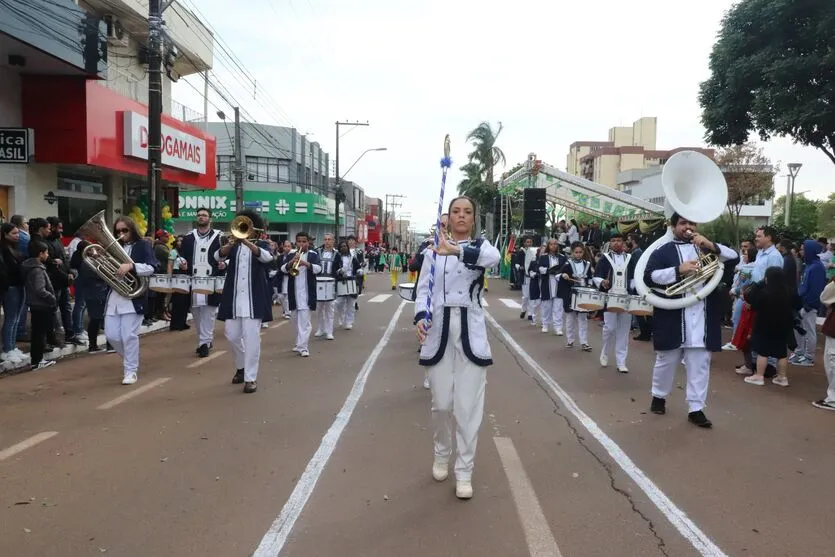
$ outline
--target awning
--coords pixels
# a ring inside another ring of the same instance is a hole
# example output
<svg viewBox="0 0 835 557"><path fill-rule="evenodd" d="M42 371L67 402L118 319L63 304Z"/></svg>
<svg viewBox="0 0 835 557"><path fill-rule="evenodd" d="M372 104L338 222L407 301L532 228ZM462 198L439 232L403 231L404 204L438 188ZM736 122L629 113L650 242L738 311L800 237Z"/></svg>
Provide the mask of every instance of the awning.
<svg viewBox="0 0 835 557"><path fill-rule="evenodd" d="M575 176L544 163L539 168L539 172L534 176L530 173L534 163L530 160L524 167L502 181L499 188L501 193L505 194L531 187L543 188L547 189L546 196L548 200L568 209L600 218L614 220L629 220L649 218L663 218L665 209L661 206L596 183L578 176Z"/></svg>

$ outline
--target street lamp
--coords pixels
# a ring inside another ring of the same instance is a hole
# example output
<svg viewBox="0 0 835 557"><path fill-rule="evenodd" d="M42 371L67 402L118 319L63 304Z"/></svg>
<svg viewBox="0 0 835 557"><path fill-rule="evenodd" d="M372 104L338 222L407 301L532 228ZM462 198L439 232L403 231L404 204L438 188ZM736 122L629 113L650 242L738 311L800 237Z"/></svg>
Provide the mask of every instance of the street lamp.
<svg viewBox="0 0 835 557"><path fill-rule="evenodd" d="M787 165L789 173L787 183L787 192L785 204L784 219L784 226L789 228L791 207L794 193L795 180L802 165L801 163L790 163Z"/></svg>
<svg viewBox="0 0 835 557"><path fill-rule="evenodd" d="M339 205L345 201L346 197L341 185L341 181L366 154L370 152L381 151L386 151L387 147L380 147L378 148L366 149L354 162L345 173L345 174L340 177L338 167L338 157L337 160L337 175L335 181L335 189L334 196L336 209L335 212L334 236L337 240L339 237Z"/></svg>

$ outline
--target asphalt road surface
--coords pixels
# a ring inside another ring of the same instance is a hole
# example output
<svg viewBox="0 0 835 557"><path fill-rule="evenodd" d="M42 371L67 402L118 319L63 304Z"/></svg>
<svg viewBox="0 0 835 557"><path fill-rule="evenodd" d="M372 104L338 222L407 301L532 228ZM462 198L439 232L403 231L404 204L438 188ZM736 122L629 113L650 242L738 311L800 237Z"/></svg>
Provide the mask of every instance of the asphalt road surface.
<svg viewBox="0 0 835 557"><path fill-rule="evenodd" d="M489 370L485 419L480 432L472 501L457 501L452 477L441 484L431 478L432 446L428 391L422 388L423 371L416 365L416 342L411 322L413 308L388 289L388 276L371 275L353 331L336 331L335 341L311 339L311 358L294 355L292 324L281 319L263 331L259 392L246 396L230 381L235 370L220 325L211 358L195 358L195 331L166 332L142 338L139 383L120 386L121 368L117 355L81 356L40 371L0 379L0 555L7 556L334 556L647 556L740 555L763 556L831 555L831 523L835 513L835 417L808 404L825 393L823 367L790 369L791 388L748 386L732 371L740 356L727 352L715 356L707 412L715 427L704 431L687 423L681 373L665 417L648 414L652 351L649 344L631 341L627 376L599 366L600 326L589 324L593 353L564 348L564 339L543 334L519 318L518 294L495 279L487 296L495 365Z"/></svg>

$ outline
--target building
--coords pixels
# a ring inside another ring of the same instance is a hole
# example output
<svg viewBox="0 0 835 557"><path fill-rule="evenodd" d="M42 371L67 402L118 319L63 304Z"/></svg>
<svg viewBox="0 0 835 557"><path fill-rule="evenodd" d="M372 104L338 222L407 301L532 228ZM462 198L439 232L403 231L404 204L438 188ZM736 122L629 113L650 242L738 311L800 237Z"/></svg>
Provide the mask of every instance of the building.
<svg viewBox="0 0 835 557"><path fill-rule="evenodd" d="M358 184L350 181L340 180L341 185L344 196L344 201L341 206L340 211L341 214L340 235L346 237L353 234L357 239L357 243L365 243L367 235L367 224L365 219L366 211L366 199L364 191ZM336 184L335 178L330 178L331 188L335 188Z"/></svg>
<svg viewBox="0 0 835 557"><path fill-rule="evenodd" d="M94 213L106 208L108 223L117 215L129 211L147 192L147 48L148 34L147 7L133 0L19 0L0 3L0 137L17 143L12 156L0 158L0 207L5 217L15 213L33 217L59 216L69 234ZM178 120L171 113L171 79L205 71L212 66L212 36L198 19L175 0L166 11L165 70L163 77L163 181L172 200L180 184L206 189L215 188L215 139L199 128Z"/></svg>
<svg viewBox="0 0 835 557"><path fill-rule="evenodd" d="M670 150L660 150L656 149L657 127L657 117L642 117L629 127L612 127L608 133L608 141L579 141L571 144L567 158L566 170L571 174L579 176L596 183L614 188L618 187L618 174L629 170L642 169L664 164L669 157L681 150L695 150L713 157L713 150L708 149L682 147Z"/></svg>
<svg viewBox="0 0 835 557"><path fill-rule="evenodd" d="M376 198L366 198L366 209L365 213L366 229L366 242L370 244L380 244L383 240L383 233L384 205L383 200Z"/></svg>
<svg viewBox="0 0 835 557"><path fill-rule="evenodd" d="M625 193L659 205L664 205L665 198L661 184L661 178L663 166L658 165L645 169L635 169L619 173L617 178L618 188ZM754 199L750 205L743 205L740 210L740 217L746 218L755 226L769 224L772 213L772 199ZM768 174L773 174L771 167L757 169Z"/></svg>

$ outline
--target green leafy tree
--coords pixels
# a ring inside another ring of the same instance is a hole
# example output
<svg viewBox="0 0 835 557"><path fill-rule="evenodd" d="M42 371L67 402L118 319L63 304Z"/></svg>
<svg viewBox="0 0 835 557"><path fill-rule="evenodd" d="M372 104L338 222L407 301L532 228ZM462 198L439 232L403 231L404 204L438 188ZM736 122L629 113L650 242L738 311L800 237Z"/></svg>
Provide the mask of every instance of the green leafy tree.
<svg viewBox="0 0 835 557"><path fill-rule="evenodd" d="M701 84L699 97L707 143L715 145L732 145L746 142L751 132L755 130L764 141L773 135L792 137L796 142L818 148L835 164L835 53L832 41L835 25L835 2L827 0L792 1L782 0L741 0L726 13L709 61L711 76Z"/></svg>
<svg viewBox="0 0 835 557"><path fill-rule="evenodd" d="M820 204L818 208L818 232L822 235L830 239L835 238L835 193L832 193L826 202Z"/></svg>
<svg viewBox="0 0 835 557"><path fill-rule="evenodd" d="M789 228L786 232L791 232L790 237L794 240L798 240L813 237L817 229L819 208L822 202L806 198L804 194L795 194L791 204ZM773 220L776 224L783 225L785 220L785 196L779 196L774 203L774 215Z"/></svg>
<svg viewBox="0 0 835 557"><path fill-rule="evenodd" d="M714 159L722 170L728 186L727 213L728 224L732 233L733 245L739 245L740 235L740 215L744 205L756 204L773 197L774 193L773 184L774 169L769 158L764 155L762 148L752 142L718 149Z"/></svg>
<svg viewBox="0 0 835 557"><path fill-rule="evenodd" d="M503 151L495 144L503 128L500 122L496 131L488 122L483 122L468 134L467 141L472 143L473 149L468 156L468 163L459 168L466 176L458 185L459 195L467 195L476 201L483 222L478 224L481 229L487 213L491 211L493 200L498 194L498 183L494 181L494 170L497 165L506 163Z"/></svg>

